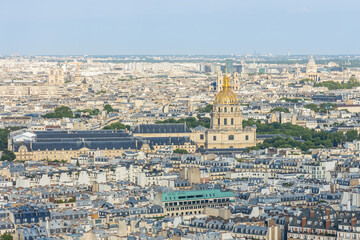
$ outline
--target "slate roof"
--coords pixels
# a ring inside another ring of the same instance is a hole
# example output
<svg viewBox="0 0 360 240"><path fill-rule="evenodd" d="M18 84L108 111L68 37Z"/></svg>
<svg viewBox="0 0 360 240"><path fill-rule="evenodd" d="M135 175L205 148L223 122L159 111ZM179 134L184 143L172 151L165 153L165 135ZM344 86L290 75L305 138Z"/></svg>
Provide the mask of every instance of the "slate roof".
<svg viewBox="0 0 360 240"><path fill-rule="evenodd" d="M143 139L148 140L151 145L173 145L171 144L178 145L183 145L188 142L190 142L194 144L196 144L192 142L189 137L153 137L149 138L145 138Z"/></svg>
<svg viewBox="0 0 360 240"><path fill-rule="evenodd" d="M29 151L62 150L77 150L82 148L86 148L94 150L115 149L140 149L142 145L142 141L132 136L128 133L124 131L102 130L97 131L70 131L72 132L62 131L57 132L43 131L35 132L36 138L34 142L28 142L14 143L14 150L18 152L18 148L22 145L25 145Z"/></svg>
<svg viewBox="0 0 360 240"><path fill-rule="evenodd" d="M175 123L173 124L141 124L135 127L135 128L133 131L133 133L189 133L191 132L189 128L187 127L186 123Z"/></svg>

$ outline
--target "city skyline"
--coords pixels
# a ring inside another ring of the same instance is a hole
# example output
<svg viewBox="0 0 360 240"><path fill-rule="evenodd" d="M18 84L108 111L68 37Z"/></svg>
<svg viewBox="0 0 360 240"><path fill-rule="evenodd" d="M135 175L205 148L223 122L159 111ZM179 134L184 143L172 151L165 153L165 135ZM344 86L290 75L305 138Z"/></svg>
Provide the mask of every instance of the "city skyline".
<svg viewBox="0 0 360 240"><path fill-rule="evenodd" d="M19 2L4 2L0 19L4 24L3 36L0 40L0 55L18 54L25 55L207 55L231 54L240 55L255 53L264 54L286 55L289 49L294 55L323 54L360 54L360 47L356 44L357 34L353 29L351 23L359 21L356 11L360 6L358 1L346 1L346 4L338 1L262 1L192 1L170 2L160 0L155 2L145 1L83 1L54 3L43 1L22 1L22 8L18 8Z"/></svg>

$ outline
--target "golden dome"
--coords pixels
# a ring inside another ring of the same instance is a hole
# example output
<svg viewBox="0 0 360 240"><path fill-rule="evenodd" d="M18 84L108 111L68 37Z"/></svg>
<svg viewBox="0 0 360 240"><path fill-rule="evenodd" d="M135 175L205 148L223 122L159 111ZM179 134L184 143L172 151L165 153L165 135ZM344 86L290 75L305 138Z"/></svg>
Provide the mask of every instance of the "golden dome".
<svg viewBox="0 0 360 240"><path fill-rule="evenodd" d="M227 71L223 80L223 88L216 96L214 102L214 104L229 104L234 105L239 104L239 102L238 98L235 93L231 90L230 84L230 80L227 75Z"/></svg>
<svg viewBox="0 0 360 240"><path fill-rule="evenodd" d="M236 105L234 104L239 104L239 102L238 98L234 92L230 89L222 89L216 96L214 102L214 104L231 104Z"/></svg>

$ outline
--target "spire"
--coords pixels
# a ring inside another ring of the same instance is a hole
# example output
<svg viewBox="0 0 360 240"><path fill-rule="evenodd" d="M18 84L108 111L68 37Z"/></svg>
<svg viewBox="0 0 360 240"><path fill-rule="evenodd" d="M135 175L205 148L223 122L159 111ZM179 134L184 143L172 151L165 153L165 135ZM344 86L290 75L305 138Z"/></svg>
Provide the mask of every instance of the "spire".
<svg viewBox="0 0 360 240"><path fill-rule="evenodd" d="M227 75L227 64L225 67L225 76L223 80L223 89L225 90L230 89L230 80Z"/></svg>

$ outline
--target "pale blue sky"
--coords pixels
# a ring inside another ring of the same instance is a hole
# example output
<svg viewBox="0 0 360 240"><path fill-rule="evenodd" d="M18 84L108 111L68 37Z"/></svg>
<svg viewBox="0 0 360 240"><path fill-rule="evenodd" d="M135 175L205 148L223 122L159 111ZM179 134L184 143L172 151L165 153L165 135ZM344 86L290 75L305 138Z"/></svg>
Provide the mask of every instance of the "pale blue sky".
<svg viewBox="0 0 360 240"><path fill-rule="evenodd" d="M148 54L233 54L262 53L287 54L288 49L294 54L360 54L360 0L167 0L0 0L0 54L47 55L105 55Z"/></svg>

